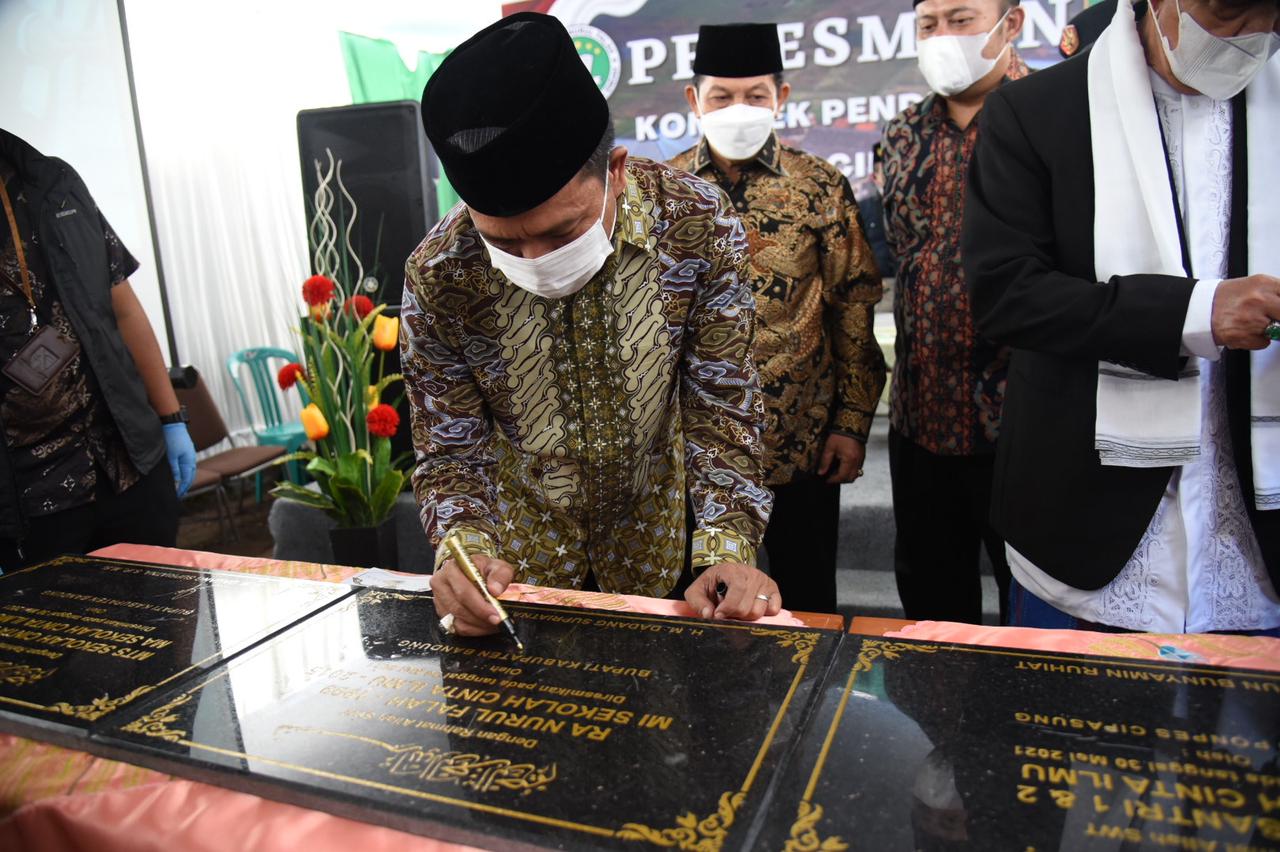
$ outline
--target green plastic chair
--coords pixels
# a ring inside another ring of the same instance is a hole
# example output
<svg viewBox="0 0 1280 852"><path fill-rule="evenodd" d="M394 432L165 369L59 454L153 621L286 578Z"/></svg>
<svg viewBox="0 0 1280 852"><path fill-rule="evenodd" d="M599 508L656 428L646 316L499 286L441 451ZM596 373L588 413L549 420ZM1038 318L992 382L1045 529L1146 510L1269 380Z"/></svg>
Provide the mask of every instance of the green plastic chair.
<svg viewBox="0 0 1280 852"><path fill-rule="evenodd" d="M286 363L298 362L298 357L290 351L276 348L261 347L238 351L227 358L226 366L243 406L246 417L260 445L284 446L287 453L294 453L307 442L304 426L300 422L283 420L279 386L276 379L278 370ZM258 405L255 410L241 380L243 367L248 367ZM296 461L286 463L289 479L301 483L301 469ZM261 475L257 474L255 482L255 492L260 503L262 495ZM309 402L305 391L299 386L304 405Z"/></svg>

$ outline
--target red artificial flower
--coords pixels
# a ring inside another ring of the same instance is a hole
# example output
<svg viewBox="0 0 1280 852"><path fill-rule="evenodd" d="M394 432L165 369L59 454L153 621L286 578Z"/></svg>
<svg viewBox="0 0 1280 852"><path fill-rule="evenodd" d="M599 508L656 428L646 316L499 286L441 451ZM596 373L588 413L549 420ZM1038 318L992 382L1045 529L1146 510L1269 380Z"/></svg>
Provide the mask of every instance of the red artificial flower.
<svg viewBox="0 0 1280 852"><path fill-rule="evenodd" d="M304 282L302 289L303 297L307 304L311 306L323 305L331 301L336 290L336 284L330 279L321 275L313 275Z"/></svg>
<svg viewBox="0 0 1280 852"><path fill-rule="evenodd" d="M392 406L385 404L378 404L369 411L366 419L369 432L376 437L389 438L395 434L399 426L400 418L397 412Z"/></svg>
<svg viewBox="0 0 1280 852"><path fill-rule="evenodd" d="M348 299L344 306L344 310L348 313L354 312L358 319L363 319L374 310L374 304L369 297L362 295L356 295Z"/></svg>
<svg viewBox="0 0 1280 852"><path fill-rule="evenodd" d="M287 364L279 370L277 377L278 384L282 390L287 390L293 387L300 378L305 380L305 372L303 368L300 364L291 362Z"/></svg>

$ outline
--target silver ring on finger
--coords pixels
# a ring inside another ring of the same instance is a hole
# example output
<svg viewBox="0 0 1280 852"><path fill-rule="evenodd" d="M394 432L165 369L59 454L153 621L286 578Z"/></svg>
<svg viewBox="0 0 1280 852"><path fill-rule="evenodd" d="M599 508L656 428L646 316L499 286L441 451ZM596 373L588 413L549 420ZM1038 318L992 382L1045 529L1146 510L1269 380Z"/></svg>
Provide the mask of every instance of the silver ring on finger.
<svg viewBox="0 0 1280 852"><path fill-rule="evenodd" d="M772 595L758 594L755 597L756 599L764 602L767 604L771 599Z"/></svg>
<svg viewBox="0 0 1280 852"><path fill-rule="evenodd" d="M440 620L440 627L447 635L456 635L457 631L454 622L455 622L455 618L454 614L450 613L443 616Z"/></svg>

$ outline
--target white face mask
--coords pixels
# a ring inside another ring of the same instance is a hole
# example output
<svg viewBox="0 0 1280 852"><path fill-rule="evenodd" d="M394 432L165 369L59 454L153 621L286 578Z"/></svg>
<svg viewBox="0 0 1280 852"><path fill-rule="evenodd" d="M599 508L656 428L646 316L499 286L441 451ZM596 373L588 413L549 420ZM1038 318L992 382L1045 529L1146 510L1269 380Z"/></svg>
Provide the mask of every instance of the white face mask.
<svg viewBox="0 0 1280 852"><path fill-rule="evenodd" d="M743 161L751 159L759 152L769 138L774 128L775 109L738 103L709 113L701 107L699 120L703 134L711 147L722 156L731 161Z"/></svg>
<svg viewBox="0 0 1280 852"><path fill-rule="evenodd" d="M603 266L614 250L610 232L603 224L609 191L609 177L606 173L604 197L600 216L596 223L583 234L571 242L537 258L529 259L507 253L482 238L488 250L492 264L517 286L538 296L554 299L563 298L581 289Z"/></svg>
<svg viewBox="0 0 1280 852"><path fill-rule="evenodd" d="M947 97L963 92L985 76L992 70L1011 44L1007 43L996 57L989 59L981 55L991 37L1002 25L1010 10L1004 14L993 28L985 34L969 35L938 35L918 40L917 45L919 67L932 91L942 96Z"/></svg>
<svg viewBox="0 0 1280 852"><path fill-rule="evenodd" d="M1175 0L1175 7L1179 13L1178 31L1179 39L1177 47L1173 49L1161 30L1159 16L1152 11L1162 47L1168 59L1172 73L1181 83L1215 100L1228 100L1244 90L1280 47L1280 35L1264 32L1232 37L1218 37L1207 31L1190 15L1181 9Z"/></svg>

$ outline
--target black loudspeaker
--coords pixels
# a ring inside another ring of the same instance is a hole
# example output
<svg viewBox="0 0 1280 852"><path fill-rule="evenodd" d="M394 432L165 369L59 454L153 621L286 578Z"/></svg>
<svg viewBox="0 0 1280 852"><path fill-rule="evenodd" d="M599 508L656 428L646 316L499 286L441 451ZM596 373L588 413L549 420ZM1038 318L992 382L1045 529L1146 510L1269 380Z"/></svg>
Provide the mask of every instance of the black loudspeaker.
<svg viewBox="0 0 1280 852"><path fill-rule="evenodd" d="M299 111L297 119L306 219L310 231L315 208L315 195L318 185L317 162L323 173L329 169L329 155L341 163L341 180L359 211L349 240L364 268L364 275L375 277L380 287L374 298L398 310L403 288L404 262L438 219L435 188L440 166L425 137L417 101L396 101ZM333 214L335 221L350 215L349 203L332 180L329 185L335 195Z"/></svg>
<svg viewBox="0 0 1280 852"><path fill-rule="evenodd" d="M336 179L328 183L335 196L331 214L340 228L349 220L352 200L358 210L349 240L363 267L365 278L374 277L379 285L374 293L360 288L377 302L386 302L390 315L398 314L403 290L405 261L437 220L436 181L440 173L439 162L426 139L417 101L396 101L300 111L297 120L306 216L309 232L309 256L314 264L312 222L318 185L317 162L322 174L329 170L330 156L341 163L341 180L351 202L340 192ZM391 443L396 456L412 448L407 398L396 407L403 423ZM399 350L387 353L386 372L400 372ZM357 288L354 269L344 275L344 283Z"/></svg>

